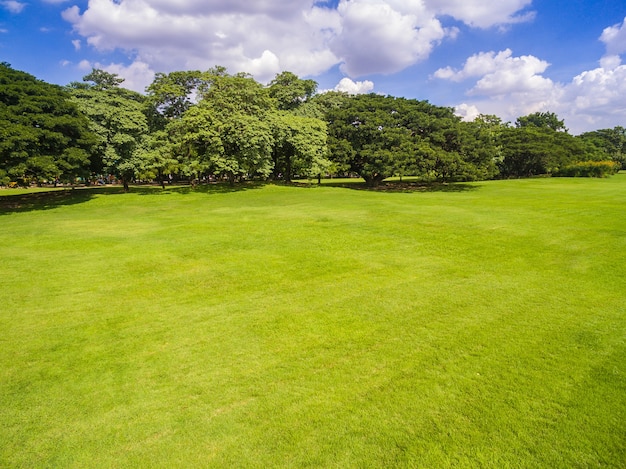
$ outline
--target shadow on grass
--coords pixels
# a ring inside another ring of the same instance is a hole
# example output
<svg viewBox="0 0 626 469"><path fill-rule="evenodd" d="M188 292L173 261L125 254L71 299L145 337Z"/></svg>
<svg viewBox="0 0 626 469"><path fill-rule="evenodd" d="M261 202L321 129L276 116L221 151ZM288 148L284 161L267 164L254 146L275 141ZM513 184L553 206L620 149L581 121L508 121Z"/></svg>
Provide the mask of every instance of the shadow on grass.
<svg viewBox="0 0 626 469"><path fill-rule="evenodd" d="M105 187L79 187L72 189L54 189L16 194L0 193L0 215L6 215L11 213L53 209L58 207L78 204L86 202L98 195L113 196L126 194L121 186L107 186ZM183 194L196 193L213 194L239 192L262 187L265 183L247 182L231 186L226 183L216 183L193 186L189 185L176 185L168 186L164 189L156 185L132 185L128 194L149 195L163 195L175 193Z"/></svg>
<svg viewBox="0 0 626 469"><path fill-rule="evenodd" d="M429 182L405 181L385 181L374 187L367 186L363 181L357 179L353 181L343 180L337 182L325 180L321 186L348 188L348 189L369 191L376 192L402 192L406 193L423 192L465 192L478 190L480 186L474 183L451 183ZM294 183L294 185L302 187L311 187L318 185L315 183Z"/></svg>

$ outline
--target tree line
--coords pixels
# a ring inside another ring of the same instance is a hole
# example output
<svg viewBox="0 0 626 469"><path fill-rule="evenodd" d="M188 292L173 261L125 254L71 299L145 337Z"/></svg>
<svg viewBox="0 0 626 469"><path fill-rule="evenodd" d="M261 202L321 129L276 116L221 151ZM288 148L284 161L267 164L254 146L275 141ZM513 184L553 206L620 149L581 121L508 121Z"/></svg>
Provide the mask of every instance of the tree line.
<svg viewBox="0 0 626 469"><path fill-rule="evenodd" d="M123 78L95 68L80 81L63 87L46 83L3 62L0 67L0 185L89 182L116 179L127 189L135 181L157 181L164 186L167 182L227 180L230 184L253 179L292 181L295 177L312 179L330 176L360 176L372 187L392 176L416 176L425 181L448 182L545 175L562 176L604 176L626 167L626 129L620 126L572 136L556 114L547 112L520 117L512 124L492 115L481 115L471 122L462 121L451 109L418 100L372 94L355 96L337 92L317 93L317 83L283 71L265 86L246 73L229 74L223 66L204 71L159 72L143 94L122 88Z"/></svg>

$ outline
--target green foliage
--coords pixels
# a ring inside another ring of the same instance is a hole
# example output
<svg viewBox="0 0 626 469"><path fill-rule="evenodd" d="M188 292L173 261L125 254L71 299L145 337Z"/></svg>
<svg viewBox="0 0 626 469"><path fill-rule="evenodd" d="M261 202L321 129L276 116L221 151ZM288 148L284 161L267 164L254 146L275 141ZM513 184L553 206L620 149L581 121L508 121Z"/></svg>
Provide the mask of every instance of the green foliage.
<svg viewBox="0 0 626 469"><path fill-rule="evenodd" d="M269 94L277 101L279 110L293 110L299 107L313 96L317 88L317 83L313 80L305 80L301 79L291 72L285 71L277 75L269 84Z"/></svg>
<svg viewBox="0 0 626 469"><path fill-rule="evenodd" d="M568 130L565 126L564 121L559 119L555 113L549 112L537 112L526 116L520 117L516 120L516 127L528 127L547 128L556 131L560 131L567 132Z"/></svg>
<svg viewBox="0 0 626 469"><path fill-rule="evenodd" d="M616 174L621 169L621 163L614 161L586 161L582 162L579 162L565 166L557 171L553 176L562 177L596 177L601 178Z"/></svg>
<svg viewBox="0 0 626 469"><path fill-rule="evenodd" d="M221 68L217 73L210 73L199 91L201 100L197 105L191 107L182 117L179 122L174 121L171 126L175 146L186 162L187 172L199 175L209 170L216 174L226 176L232 185L237 179L255 176L268 177L272 170L272 153L273 139L272 130L267 119L267 114L273 107L274 102L265 88L246 74L229 75Z"/></svg>
<svg viewBox="0 0 626 469"><path fill-rule="evenodd" d="M622 169L626 169L626 128L619 126L612 129L602 129L595 131L583 133L579 137L586 142L594 146L601 154L600 159L607 158L620 163Z"/></svg>
<svg viewBox="0 0 626 469"><path fill-rule="evenodd" d="M83 82L90 82L89 86L97 90L107 90L117 88L126 80L124 78L120 78L117 74L111 73L105 71L100 69L92 68L91 72L83 77Z"/></svg>
<svg viewBox="0 0 626 469"><path fill-rule="evenodd" d="M6 184L10 180L30 181L55 180L72 181L75 177L87 173L89 166L89 153L94 141L94 136L89 132L88 123L74 104L70 102L69 96L62 88L45 83L26 73L14 70L6 64L0 64L0 71L0 146L0 183Z"/></svg>
<svg viewBox="0 0 626 469"><path fill-rule="evenodd" d="M387 177L394 175L416 175L443 181L466 180L488 177L494 173L495 148L487 132L477 125L462 122L453 114L451 109L433 106L427 102L369 94L351 97L328 111L330 146L333 161L346 171L358 174L370 185L375 186Z"/></svg>
<svg viewBox="0 0 626 469"><path fill-rule="evenodd" d="M147 88L148 96L148 100L158 114L168 119L175 118L180 118L193 104L199 87L202 82L202 73L199 71L176 71L168 74L160 73L156 73L154 80Z"/></svg>
<svg viewBox="0 0 626 469"><path fill-rule="evenodd" d="M565 132L556 131L547 126L541 127L530 125L505 129L501 136L503 158L500 164L501 173L502 177L527 177L552 174L557 172L562 168L576 162L597 159L597 151L586 142Z"/></svg>
<svg viewBox="0 0 626 469"><path fill-rule="evenodd" d="M269 116L274 139L273 150L272 154L274 177L279 179L279 175L288 182L295 175L302 177L312 178L327 172L331 164L327 157L327 127L325 122L319 119L299 116L283 111L276 111Z"/></svg>
<svg viewBox="0 0 626 469"><path fill-rule="evenodd" d="M87 88L70 88L72 100L89 119L91 130L98 136L98 144L92 167L93 172L104 172L112 174L120 178L128 190L128 184L141 169L143 163L140 159L143 142L148 133L148 121L146 115L145 97L135 92L121 88L103 88L99 86L95 86Z"/></svg>

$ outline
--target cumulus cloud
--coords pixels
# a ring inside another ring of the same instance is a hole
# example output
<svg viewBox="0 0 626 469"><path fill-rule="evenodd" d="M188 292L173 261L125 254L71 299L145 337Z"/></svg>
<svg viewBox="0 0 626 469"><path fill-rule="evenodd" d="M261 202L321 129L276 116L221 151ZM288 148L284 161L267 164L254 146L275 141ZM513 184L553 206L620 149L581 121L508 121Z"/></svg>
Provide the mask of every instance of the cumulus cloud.
<svg viewBox="0 0 626 469"><path fill-rule="evenodd" d="M477 107L473 105L469 105L465 103L463 103L455 107L455 114L459 116L466 121L472 121L481 114Z"/></svg>
<svg viewBox="0 0 626 469"><path fill-rule="evenodd" d="M350 76L360 76L377 73L394 73L427 58L435 45L447 36L456 34L456 30L444 29L438 19L433 16L418 2L407 2L400 8L389 1L363 0L354 0L340 3L338 10L341 20L341 32L336 36L331 44L333 50L342 61L342 71Z"/></svg>
<svg viewBox="0 0 626 469"><path fill-rule="evenodd" d="M499 0L496 5L484 6L484 0L340 0L335 8L333 2L309 0L261 0L252 2L248 0L178 0L90 0L85 11L74 5L63 12L63 17L90 46L104 53L115 50L123 50L152 69L165 72L183 69L206 69L216 65L226 66L232 72L243 71L252 73L261 81L268 81L281 71L288 70L302 76L315 76L337 65L351 78L372 74L387 74L396 72L425 59L442 40L456 38L459 29L443 27L439 17L453 17L471 26L482 27L519 22L528 18L524 10L532 0ZM46 0L56 4L63 0Z"/></svg>
<svg viewBox="0 0 626 469"><path fill-rule="evenodd" d="M483 0L426 0L426 4L434 11L439 14L448 15L457 19L472 27L487 28L497 25L503 25L524 22L532 20L535 16L535 11L524 11L524 9L531 5L532 0L500 0L496 2L487 2Z"/></svg>
<svg viewBox="0 0 626 469"><path fill-rule="evenodd" d="M148 85L153 81L155 71L151 69L149 65L140 61L136 61L127 66L123 64L111 64L104 66L101 64L96 64L95 68L99 68L111 73L117 74L120 77L125 79L122 85L126 88L140 92L143 92Z"/></svg>
<svg viewBox="0 0 626 469"><path fill-rule="evenodd" d="M499 52L485 52L474 55L467 59L462 69L456 70L450 67L439 70L434 74L434 78L456 81L472 79L473 85L467 91L467 95L474 99L456 106L457 114L471 121L478 113L495 114L509 121L534 112L547 111L555 112L562 118L573 133L579 133L589 129L606 128L620 125L626 112L626 66L622 65L618 56L608 56L602 59L600 67L582 73L576 76L568 83L557 83L542 75L550 64L532 56L514 57L509 49Z"/></svg>
<svg viewBox="0 0 626 469"><path fill-rule="evenodd" d="M10 0L4 0L6 1L1 1L0 4L3 8L11 13L17 14L21 13L26 6L26 3L18 2L20 1Z"/></svg>
<svg viewBox="0 0 626 469"><path fill-rule="evenodd" d="M342 78L339 83L335 86L334 91L344 92L353 95L370 93L374 88L374 83L368 80L360 81L354 81L348 78Z"/></svg>
<svg viewBox="0 0 626 469"><path fill-rule="evenodd" d="M622 25L618 24L605 28L599 40L605 43L608 55L618 55L626 52L626 19L625 17Z"/></svg>

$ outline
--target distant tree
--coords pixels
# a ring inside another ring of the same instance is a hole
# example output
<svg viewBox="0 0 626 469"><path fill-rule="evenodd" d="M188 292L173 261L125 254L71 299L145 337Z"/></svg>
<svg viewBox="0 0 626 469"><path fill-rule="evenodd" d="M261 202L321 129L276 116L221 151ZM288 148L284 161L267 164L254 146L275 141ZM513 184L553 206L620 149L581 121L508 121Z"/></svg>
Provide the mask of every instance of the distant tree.
<svg viewBox="0 0 626 469"><path fill-rule="evenodd" d="M116 74L107 72L100 69L92 68L91 72L83 77L83 81L92 83L89 86L94 89L99 90L107 90L119 87L126 79L120 77Z"/></svg>
<svg viewBox="0 0 626 469"><path fill-rule="evenodd" d="M337 163L338 167L361 176L368 186L376 186L386 178L402 170L401 149L411 142L411 131L401 125L399 107L395 98L371 94L351 97L338 107L328 112L329 126L329 144L333 160Z"/></svg>
<svg viewBox="0 0 626 469"><path fill-rule="evenodd" d="M156 73L154 80L147 88L148 97L148 101L154 108L157 113L167 119L176 118L180 118L197 100L198 89L202 81L202 72L198 71L176 71L168 74L160 73Z"/></svg>
<svg viewBox="0 0 626 469"><path fill-rule="evenodd" d="M167 133L165 130L157 130L148 134L142 141L140 146L136 149L134 159L136 173L140 178L150 180L155 178L165 189L165 180L167 175L174 174L181 168L180 160L176 158L175 149L171 142Z"/></svg>
<svg viewBox="0 0 626 469"><path fill-rule="evenodd" d="M280 177L286 181L290 181L294 174L311 178L318 176L326 172L331 164L327 157L327 127L325 122L316 118L298 116L286 111L280 111L269 114L274 141L272 154L274 166L273 170L275 179Z"/></svg>
<svg viewBox="0 0 626 469"><path fill-rule="evenodd" d="M145 97L140 94L117 86L115 81L109 81L107 86L102 86L97 83L86 88L69 85L69 89L72 96L72 100L89 119L91 130L98 136L97 159L92 167L93 171L104 171L114 175L122 181L125 191L129 190L129 182L133 180L142 165L140 157L143 141L148 133L148 123L146 115ZM83 78L86 81L93 80L95 73L98 77L105 76L95 71Z"/></svg>
<svg viewBox="0 0 626 469"><path fill-rule="evenodd" d="M501 163L501 173L503 177L526 177L552 174L564 167L573 163L595 159L596 153L581 140L565 132L556 131L550 127L541 127L531 125L507 129L502 135L503 149L503 159Z"/></svg>
<svg viewBox="0 0 626 469"><path fill-rule="evenodd" d="M96 137L89 131L88 121L80 112L75 104L71 103L69 95L60 87L43 82L26 73L12 69L8 63L1 63L0 69L0 183L5 184L10 181L54 181L58 179L65 181L73 181L75 177L88 174L90 161L89 156Z"/></svg>
<svg viewBox="0 0 626 469"><path fill-rule="evenodd" d="M267 177L272 173L272 157L273 135L268 119L268 113L275 107L267 89L246 74L228 75L223 68L218 68L205 75L204 84L199 90L200 101L185 112L180 121L172 124L172 132L176 137L176 147L186 162L187 171L200 172L210 170L216 174L226 176L232 185L239 179L256 175Z"/></svg>
<svg viewBox="0 0 626 469"><path fill-rule="evenodd" d="M301 105L313 96L317 88L317 83L313 80L309 79L305 80L301 79L296 75L291 72L285 71L277 75L269 84L269 95L277 100L279 110L293 110Z"/></svg>
<svg viewBox="0 0 626 469"><path fill-rule="evenodd" d="M609 159L620 163L622 169L626 169L626 129L621 126L617 126L611 129L602 129L581 134L579 138L592 145L603 155L597 159Z"/></svg>
<svg viewBox="0 0 626 469"><path fill-rule="evenodd" d="M560 120L556 114L551 112L538 112L518 118L515 123L517 127L526 127L531 126L541 128L547 128L556 131L568 132L563 120Z"/></svg>
<svg viewBox="0 0 626 469"><path fill-rule="evenodd" d="M332 158L340 169L359 174L371 186L375 186L388 177L394 175L414 175L446 181L463 180L491 177L495 171L494 160L495 148L484 131L478 126L461 122L452 109L434 106L427 102L371 94L351 97L337 107L328 111L329 129L329 142Z"/></svg>

